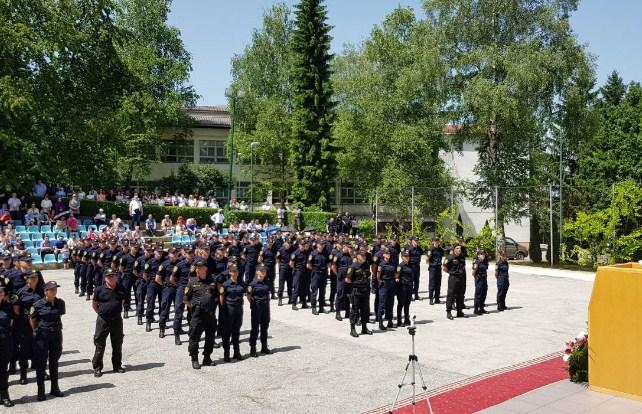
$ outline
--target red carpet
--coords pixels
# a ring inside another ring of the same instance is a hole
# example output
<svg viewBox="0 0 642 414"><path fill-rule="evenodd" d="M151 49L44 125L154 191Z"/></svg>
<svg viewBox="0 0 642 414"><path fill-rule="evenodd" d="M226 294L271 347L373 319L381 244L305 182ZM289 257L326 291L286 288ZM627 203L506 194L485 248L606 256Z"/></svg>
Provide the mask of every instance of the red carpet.
<svg viewBox="0 0 642 414"><path fill-rule="evenodd" d="M474 377L430 391L428 393L434 414L464 414L473 413L493 406L525 393L560 380L569 378L560 354L555 354L540 358L510 367L494 371ZM412 414L411 396L399 402L394 412L398 414ZM415 412L423 414L430 413L422 392L419 396ZM369 414L382 413L387 413L391 406L386 406L369 412ZM407 396L411 391L410 386L403 386L402 396ZM420 385L416 389L421 392Z"/></svg>

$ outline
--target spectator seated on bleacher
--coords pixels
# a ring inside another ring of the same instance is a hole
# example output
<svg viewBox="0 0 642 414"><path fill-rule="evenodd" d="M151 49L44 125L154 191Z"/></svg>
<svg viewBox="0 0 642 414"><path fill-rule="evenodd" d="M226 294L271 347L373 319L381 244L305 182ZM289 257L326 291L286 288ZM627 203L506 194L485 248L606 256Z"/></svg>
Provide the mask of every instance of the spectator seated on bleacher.
<svg viewBox="0 0 642 414"><path fill-rule="evenodd" d="M149 214L147 219L145 222L145 229L148 236L155 236L157 224L152 214Z"/></svg>
<svg viewBox="0 0 642 414"><path fill-rule="evenodd" d="M94 217L94 224L96 224L98 226L102 225L106 225L106 214L105 214L103 209L101 208L100 208L97 213Z"/></svg>
<svg viewBox="0 0 642 414"><path fill-rule="evenodd" d="M6 225L12 222L13 221L7 206L6 204L3 204L1 209L0 207L0 225Z"/></svg>
<svg viewBox="0 0 642 414"><path fill-rule="evenodd" d="M55 249L54 246L47 235L45 235L43 240L40 246L40 254L43 259L44 259L45 254L53 254Z"/></svg>
<svg viewBox="0 0 642 414"><path fill-rule="evenodd" d="M69 218L66 221L67 228L72 232L77 232L79 229L79 222L73 214L70 214Z"/></svg>

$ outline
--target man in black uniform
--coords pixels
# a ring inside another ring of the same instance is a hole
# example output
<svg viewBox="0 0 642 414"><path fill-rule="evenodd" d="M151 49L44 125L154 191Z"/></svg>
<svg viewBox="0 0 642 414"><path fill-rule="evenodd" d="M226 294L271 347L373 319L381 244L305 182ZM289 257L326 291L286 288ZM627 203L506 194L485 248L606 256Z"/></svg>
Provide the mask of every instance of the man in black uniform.
<svg viewBox="0 0 642 414"><path fill-rule="evenodd" d="M364 251L359 251L356 256L354 262L347 270L345 279L345 283L351 285L350 300L350 324L351 330L350 335L354 337L359 337L355 327L360 316L362 329L361 334L372 334L372 331L367 328L367 324L369 319L369 312L370 277L371 273L366 262L366 255Z"/></svg>
<svg viewBox="0 0 642 414"><path fill-rule="evenodd" d="M291 295L292 299L292 310L298 310L297 305L297 299L300 298L302 305L302 309L308 308L306 300L307 292L305 292L305 286L307 286L306 279L308 277L307 260L309 254L308 243L306 240L302 240L299 244L299 248L292 253L290 260L290 266L293 270L293 283Z"/></svg>
<svg viewBox="0 0 642 414"><path fill-rule="evenodd" d="M442 276L442 263L444 255L444 250L440 247L440 238L436 237L432 239L432 246L428 251L426 261L429 267L429 295L430 305L441 303L440 298L440 292Z"/></svg>
<svg viewBox="0 0 642 414"><path fill-rule="evenodd" d="M266 274L266 270L263 265L257 266L255 278L250 284L247 289L247 295L251 310L251 319L250 346L251 350L250 355L253 357L258 357L256 350L256 342L259 335L260 328L261 353L266 354L272 353L267 344L268 336L268 329L270 321L270 296L269 285L265 282Z"/></svg>
<svg viewBox="0 0 642 414"><path fill-rule="evenodd" d="M279 262L279 275L278 298L278 305L282 306L284 288L288 293L288 304L291 304L292 299L292 270L289 265L289 263L292 252L290 243L286 240L279 249L276 257Z"/></svg>
<svg viewBox="0 0 642 414"><path fill-rule="evenodd" d="M121 315L125 299L126 291L118 282L118 272L114 269L106 269L104 275L104 284L96 288L93 296L92 307L97 314L96 325L94 337L95 351L92 363L95 378L102 376L103 362L107 336L110 336L112 351L112 361L113 371L117 373L123 373L126 371L122 367L122 345L124 336L123 327L123 321Z"/></svg>
<svg viewBox="0 0 642 414"><path fill-rule="evenodd" d="M145 272L145 265L152 257L152 250L151 246L146 246L144 249L144 254L138 257L134 266L133 273L135 277L135 286L136 307L137 325L143 325L143 320L146 293L149 279L145 277L144 270Z"/></svg>
<svg viewBox="0 0 642 414"><path fill-rule="evenodd" d="M321 241L317 241L316 248L308 257L307 269L311 271L312 275L311 280L311 299L312 313L317 316L319 312L324 313L325 301L325 291L327 283L328 265L328 260L324 251L325 246ZM318 300L319 308L317 311L317 301Z"/></svg>
<svg viewBox="0 0 642 414"><path fill-rule="evenodd" d="M129 252L122 257L120 263L120 270L122 273L121 282L125 291L124 312L123 316L126 320L129 316L129 311L131 311L131 295L135 277L133 274L136 261L138 254L139 244L133 244L130 248Z"/></svg>
<svg viewBox="0 0 642 414"><path fill-rule="evenodd" d="M214 334L216 327L215 309L218 298L215 280L208 273L207 263L200 258L195 258L193 264L197 277L190 280L184 289L185 293L183 300L185 304L191 311L191 318L190 322L188 351L192 361L192 367L195 369L200 369L201 365L208 366L216 365L211 359L214 342ZM204 331L205 335L205 342L203 354L203 363L199 365L198 358L199 341Z"/></svg>
<svg viewBox="0 0 642 414"><path fill-rule="evenodd" d="M410 326L409 306L410 305L414 280L414 270L409 262L410 256L409 252L405 251L402 254L402 262L397 266L395 279L397 283L397 297L398 301L397 310L397 325L398 327L402 326L402 322L401 315L403 310L404 315L403 326Z"/></svg>
<svg viewBox="0 0 642 414"><path fill-rule="evenodd" d="M270 288L271 296L272 299L276 299L275 292L274 281L275 283L275 271L276 259L275 257L276 251L274 247L274 243L272 239L268 239L266 244L261 251L259 257L259 263L263 264L266 272L265 279L266 282Z"/></svg>
<svg viewBox="0 0 642 414"><path fill-rule="evenodd" d="M414 300L419 300L418 292L420 281L420 267L421 257L424 253L422 248L418 245L418 241L414 236L409 239L410 242L405 249L409 254L409 265L412 267L414 276L413 287Z"/></svg>
<svg viewBox="0 0 642 414"><path fill-rule="evenodd" d="M456 302L457 317L465 317L463 311L464 307L465 289L465 281L466 275L465 264L465 260L461 252L461 245L455 245L453 252L448 258L443 267L444 271L449 274L447 300L446 304L447 316L448 319L452 320L453 318L452 314L453 302Z"/></svg>
<svg viewBox="0 0 642 414"><path fill-rule="evenodd" d="M144 277L147 281L146 302L145 312L146 320L146 332L151 332L151 323L156 321L154 319L154 314L156 302L159 302L159 310L160 306L161 296L163 287L156 280L156 276L159 272L163 259L163 252L161 247L156 247L154 250L154 257L145 263L144 272Z"/></svg>

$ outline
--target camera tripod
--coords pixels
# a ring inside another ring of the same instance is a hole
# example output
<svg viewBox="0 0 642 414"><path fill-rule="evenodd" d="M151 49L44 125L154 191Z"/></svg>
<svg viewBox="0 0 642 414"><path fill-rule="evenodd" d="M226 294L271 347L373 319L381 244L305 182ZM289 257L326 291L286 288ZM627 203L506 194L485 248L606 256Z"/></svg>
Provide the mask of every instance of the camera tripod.
<svg viewBox="0 0 642 414"><path fill-rule="evenodd" d="M412 352L409 356L401 381L398 385L397 393L388 413L392 414L399 399L400 394L403 386L412 386L412 410L413 414L416 414L416 372L418 371L424 396L428 407L429 413L433 414L432 407L427 392L427 388L415 350L415 338L416 328L414 324L415 317L413 314L411 325L408 329L408 332L412 339ZM410 383L405 383L405 380L410 368L411 376Z"/></svg>

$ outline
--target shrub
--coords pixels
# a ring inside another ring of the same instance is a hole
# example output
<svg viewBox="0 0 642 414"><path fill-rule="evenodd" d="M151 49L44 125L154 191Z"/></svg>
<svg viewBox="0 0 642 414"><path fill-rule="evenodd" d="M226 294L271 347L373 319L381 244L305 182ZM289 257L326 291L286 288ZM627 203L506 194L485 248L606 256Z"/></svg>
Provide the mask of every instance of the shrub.
<svg viewBox="0 0 642 414"><path fill-rule="evenodd" d="M565 348L565 353L562 359L566 362L571 382L588 382L588 335L584 332L582 332L573 339L567 342Z"/></svg>

